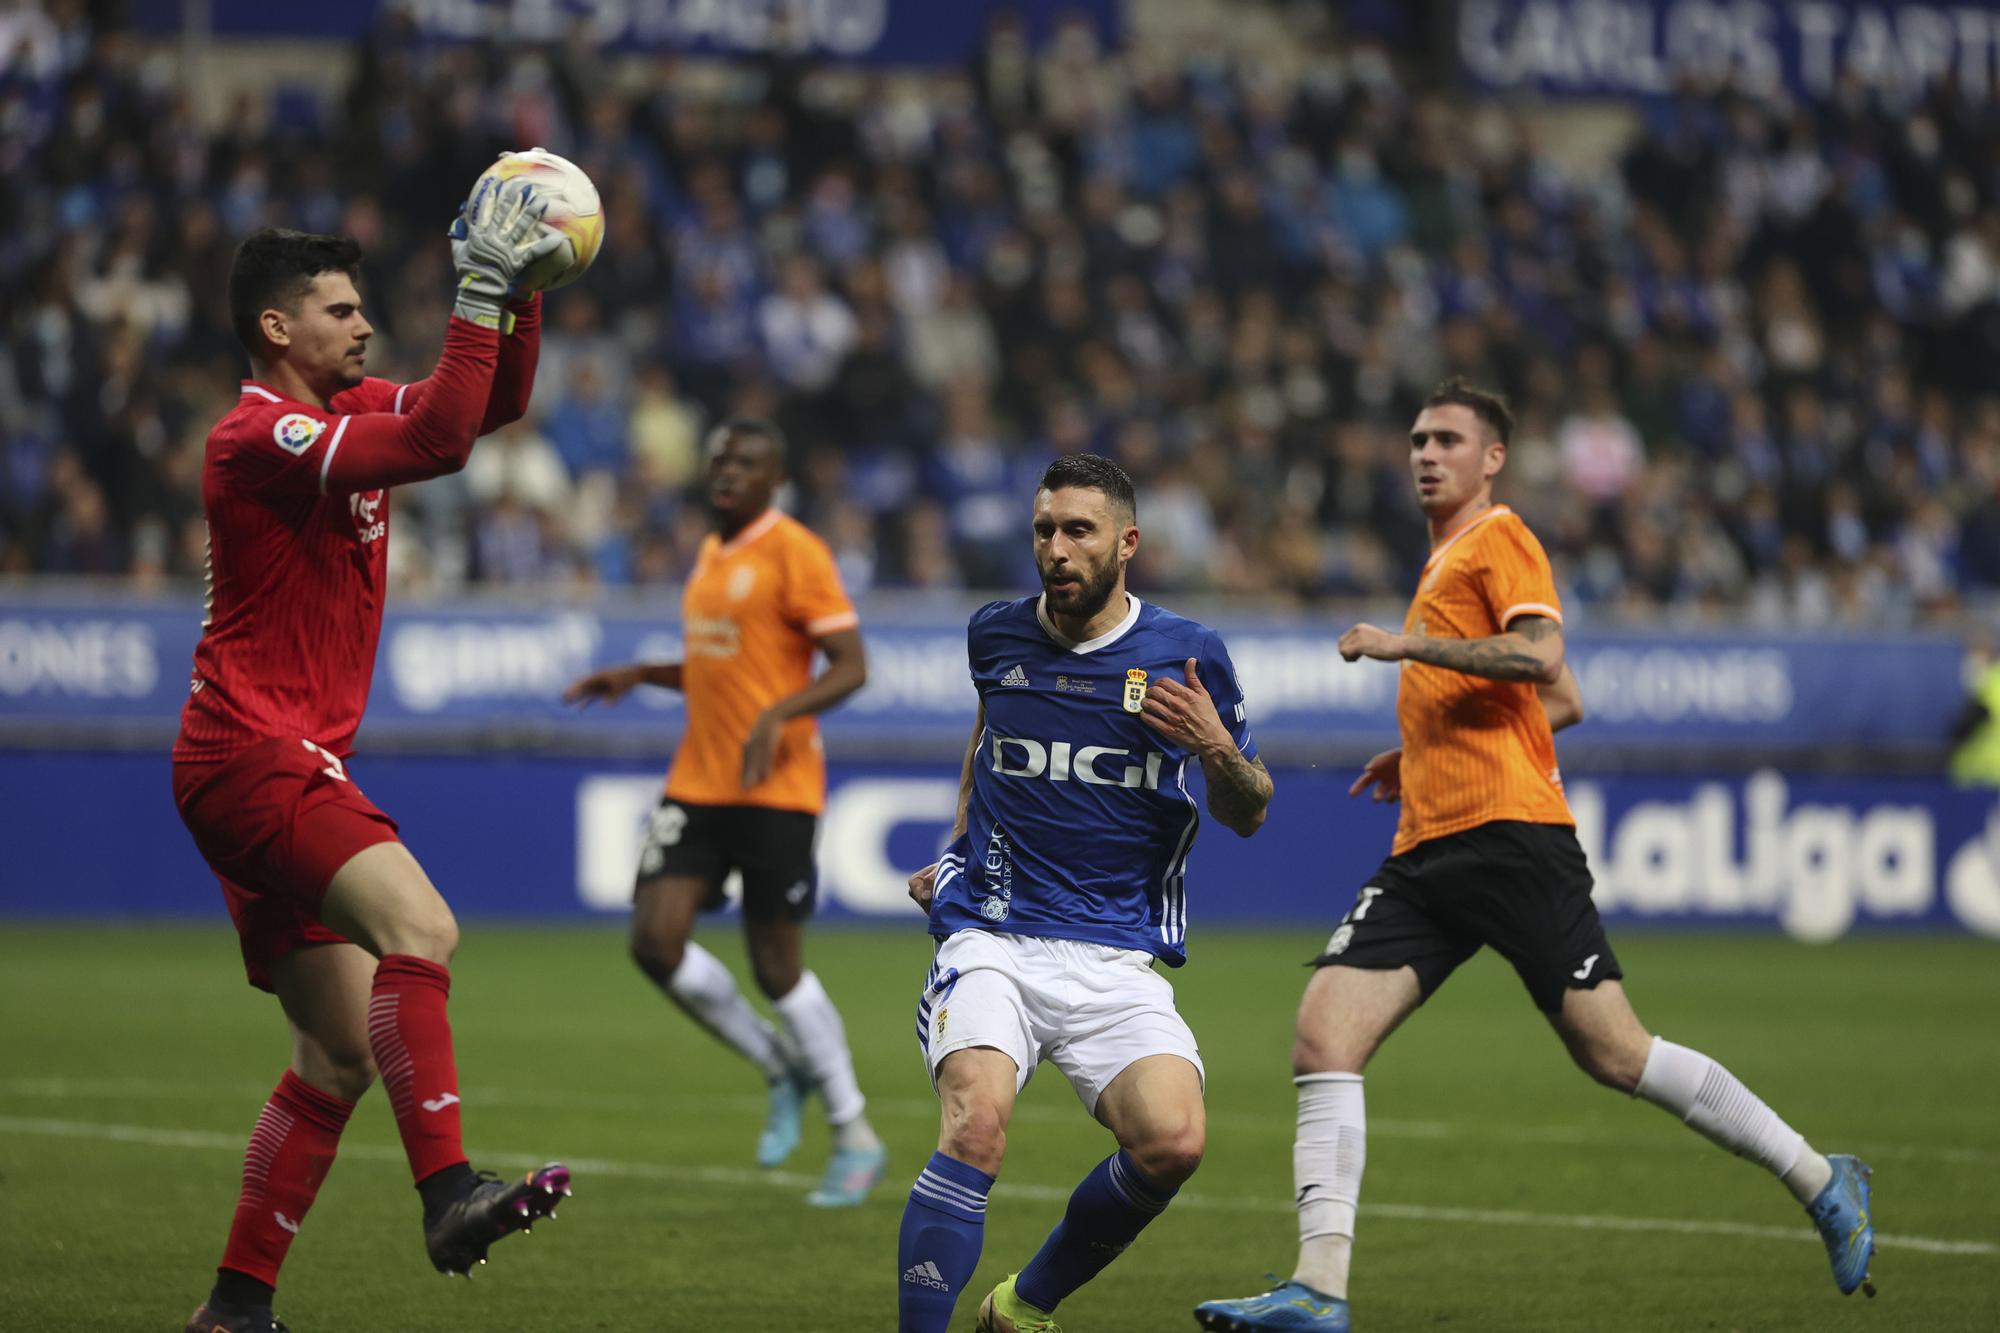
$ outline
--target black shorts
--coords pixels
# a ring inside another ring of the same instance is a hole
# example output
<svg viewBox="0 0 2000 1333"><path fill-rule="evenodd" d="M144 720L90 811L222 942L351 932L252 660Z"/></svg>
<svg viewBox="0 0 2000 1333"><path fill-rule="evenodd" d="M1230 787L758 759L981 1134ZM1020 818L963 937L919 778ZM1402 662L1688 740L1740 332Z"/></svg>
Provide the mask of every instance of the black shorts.
<svg viewBox="0 0 2000 1333"><path fill-rule="evenodd" d="M1483 945L1490 945L1513 966L1541 1011L1559 1013L1566 990L1594 988L1600 981L1623 978L1591 898L1592 880L1575 831L1567 826L1500 820L1425 842L1383 862L1314 963L1386 970L1412 966L1425 999Z"/></svg>
<svg viewBox="0 0 2000 1333"><path fill-rule="evenodd" d="M640 886L664 877L688 877L703 881L709 888L702 910L716 910L726 905L724 882L732 870L742 875L744 915L753 919L804 919L814 910L817 887L814 847L817 817L811 813L746 806L699 805L663 797L649 820L636 880Z"/></svg>

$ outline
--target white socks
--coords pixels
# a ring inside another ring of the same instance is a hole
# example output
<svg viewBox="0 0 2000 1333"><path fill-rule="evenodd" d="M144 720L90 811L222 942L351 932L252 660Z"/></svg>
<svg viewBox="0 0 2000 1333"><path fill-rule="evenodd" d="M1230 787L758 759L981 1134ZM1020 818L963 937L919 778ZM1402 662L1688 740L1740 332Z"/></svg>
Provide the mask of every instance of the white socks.
<svg viewBox="0 0 2000 1333"><path fill-rule="evenodd" d="M1365 1164L1366 1122L1362 1075L1349 1073L1320 1073L1295 1077L1299 1098L1293 1160L1301 1252L1293 1279L1330 1296L1346 1298L1359 1192ZM1782 1179L1802 1204L1811 1204L1831 1178L1831 1165L1736 1078L1707 1055L1655 1037L1634 1094L1675 1114L1711 1142L1758 1163Z"/></svg>
<svg viewBox="0 0 2000 1333"><path fill-rule="evenodd" d="M685 944L682 962L673 975L668 987L669 996L704 1028L748 1059L772 1082L787 1075L792 1063L777 1030L754 1010L742 994L730 972L713 954L691 940Z"/></svg>
<svg viewBox="0 0 2000 1333"><path fill-rule="evenodd" d="M1345 1299L1361 1180L1365 1164L1365 1112L1362 1075L1349 1073L1326 1073L1297 1076L1299 1099L1294 1154L1295 1185L1301 1252L1293 1278L1327 1295Z"/></svg>
<svg viewBox="0 0 2000 1333"><path fill-rule="evenodd" d="M872 1148L878 1141L862 1115L865 1100L855 1075L842 1020L815 974L806 970L793 990L773 1001L773 1007L825 1100L829 1122L834 1128L836 1145L843 1149Z"/></svg>
<svg viewBox="0 0 2000 1333"><path fill-rule="evenodd" d="M863 1115L865 1100L858 1085L841 1018L815 974L807 970L790 993L772 1002L785 1034L761 1017L739 990L731 973L713 954L690 940L668 987L670 996L696 1021L759 1068L771 1082L788 1076L794 1066L803 1066L824 1097L836 1145L844 1150L876 1147L879 1141Z"/></svg>
<svg viewBox="0 0 2000 1333"><path fill-rule="evenodd" d="M1750 1159L1781 1178L1803 1205L1811 1203L1832 1176L1826 1158L1810 1149L1799 1132L1791 1128L1727 1070L1706 1055L1655 1036L1634 1094L1676 1115L1704 1137L1735 1154Z"/></svg>

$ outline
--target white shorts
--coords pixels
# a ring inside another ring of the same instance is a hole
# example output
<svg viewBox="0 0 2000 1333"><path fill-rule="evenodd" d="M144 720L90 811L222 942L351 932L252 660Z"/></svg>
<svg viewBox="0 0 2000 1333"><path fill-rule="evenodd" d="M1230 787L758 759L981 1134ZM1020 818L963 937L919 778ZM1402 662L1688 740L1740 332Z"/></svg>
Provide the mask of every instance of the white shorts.
<svg viewBox="0 0 2000 1333"><path fill-rule="evenodd" d="M1123 1070L1141 1058L1164 1054L1181 1056L1206 1078L1193 1033L1175 1009L1172 985L1152 967L1153 956L1145 951L971 929L951 934L939 948L918 1007L917 1032L934 1087L939 1065L948 1054L971 1047L991 1047L1006 1053L1017 1065L1017 1092L1026 1085L1039 1061L1048 1059L1064 1074L1087 1110L1093 1113L1100 1094Z"/></svg>

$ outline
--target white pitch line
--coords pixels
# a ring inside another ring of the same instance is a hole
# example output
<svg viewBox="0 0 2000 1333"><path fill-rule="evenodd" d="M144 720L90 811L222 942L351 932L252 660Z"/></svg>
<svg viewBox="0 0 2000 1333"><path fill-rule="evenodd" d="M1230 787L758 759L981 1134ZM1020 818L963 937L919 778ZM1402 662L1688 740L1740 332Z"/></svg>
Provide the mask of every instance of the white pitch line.
<svg viewBox="0 0 2000 1333"><path fill-rule="evenodd" d="M1649 1128L1629 1134L1562 1125L1463 1125L1445 1121L1370 1116L1368 1131L1378 1139L1445 1141L1697 1154L1710 1150L1686 1135L1658 1131L1653 1117L1639 1117ZM492 1106L533 1107L599 1113L622 1110L654 1114L671 1107L761 1117L767 1106L762 1094L694 1093L616 1093L471 1086L462 1090L468 1102ZM45 1099L138 1098L204 1101L234 1097L257 1105L269 1095L269 1085L126 1077L23 1076L0 1079L0 1094ZM1964 1166L2000 1166L2000 1150L1968 1146L1863 1141L1848 1148L1871 1160L1931 1161ZM1290 1136L1296 1130L1292 1115L1210 1110L1210 1129ZM935 1099L870 1098L869 1109L876 1118L934 1121L939 1111ZM1074 1123L1077 1112L1069 1106L1017 1106L1013 1118L1018 1123Z"/></svg>
<svg viewBox="0 0 2000 1333"><path fill-rule="evenodd" d="M1547 1213L1369 1202L1362 1205L1363 1213L1385 1219L1484 1226L1532 1226L1559 1229L1683 1234L1819 1243L1816 1233L1797 1228L1686 1219ZM0 1117L0 1134L79 1139L241 1154L244 1136L203 1131L68 1120ZM565 1159L578 1175L668 1182L804 1189L817 1182L814 1176L722 1166L689 1166L586 1157ZM2000 1257L2000 1243L1877 1233L1878 1246L1944 1255ZM1290 1213L1290 1204L1278 1199L1216 1196L1184 1191L1175 1198L1179 1208L1254 1213ZM993 1191L1004 1197L1060 1202L1070 1198L1071 1188L1001 1182ZM342 1147L342 1155L370 1160L402 1162L403 1152L388 1145L352 1144ZM511 1168L541 1165L547 1156L509 1152L481 1152L480 1161Z"/></svg>

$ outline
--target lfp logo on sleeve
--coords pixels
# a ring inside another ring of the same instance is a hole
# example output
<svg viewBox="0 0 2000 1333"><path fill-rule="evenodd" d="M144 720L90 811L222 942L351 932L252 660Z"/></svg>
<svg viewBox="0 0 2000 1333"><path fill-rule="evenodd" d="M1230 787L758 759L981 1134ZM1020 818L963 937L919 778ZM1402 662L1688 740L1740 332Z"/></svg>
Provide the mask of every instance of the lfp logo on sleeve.
<svg viewBox="0 0 2000 1333"><path fill-rule="evenodd" d="M276 422L273 433L275 442L289 452L296 455L304 453L325 430L325 423L301 413L287 413Z"/></svg>

